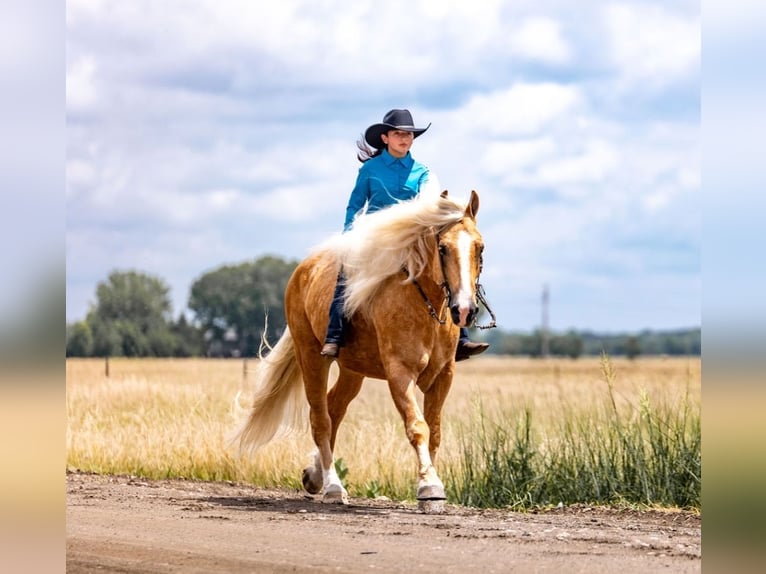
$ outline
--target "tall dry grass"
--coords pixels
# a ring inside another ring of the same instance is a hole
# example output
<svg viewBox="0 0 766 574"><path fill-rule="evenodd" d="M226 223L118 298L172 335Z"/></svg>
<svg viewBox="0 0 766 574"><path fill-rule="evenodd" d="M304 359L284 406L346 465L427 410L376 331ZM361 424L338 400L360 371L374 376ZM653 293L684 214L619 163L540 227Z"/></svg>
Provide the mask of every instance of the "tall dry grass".
<svg viewBox="0 0 766 574"><path fill-rule="evenodd" d="M701 438L699 380L688 363L684 383L651 390L647 382L633 389L620 384L613 362L605 355L600 362L601 392L591 396L583 394L584 403L563 396L555 407L542 411L540 407L501 401L490 406L481 403L476 416L460 435L461 457L449 467L451 499L474 506L523 508L580 502L701 508Z"/></svg>
<svg viewBox="0 0 766 574"><path fill-rule="evenodd" d="M134 474L151 478L171 477L252 482L259 485L300 487L300 474L313 447L308 431L267 445L255 458L240 458L228 440L240 422L233 407L236 395L241 392L240 402L246 406L253 384L251 373L255 361L203 359L110 359L107 378L104 359L67 359L67 466L85 471ZM602 363L596 357L577 360L483 357L460 363L444 410L442 447L437 465L444 479L451 482L455 499L458 486L465 488L466 465L477 472L487 461L465 451L483 440L485 448L503 439L496 431L509 430L514 445L517 441L516 429L525 416L530 416L529 440L538 452L561 448L560 437L568 431L570 444L576 444L583 432L592 434L599 428L641 417L642 409L682 405L698 414L700 401L700 358L645 358L634 361L614 359L608 363L613 375L605 379ZM385 495L400 499L413 498L415 486L415 456L405 437L402 424L383 381L369 379L351 406L338 435L336 454L352 495ZM481 424L491 431L482 437L477 434Z"/></svg>

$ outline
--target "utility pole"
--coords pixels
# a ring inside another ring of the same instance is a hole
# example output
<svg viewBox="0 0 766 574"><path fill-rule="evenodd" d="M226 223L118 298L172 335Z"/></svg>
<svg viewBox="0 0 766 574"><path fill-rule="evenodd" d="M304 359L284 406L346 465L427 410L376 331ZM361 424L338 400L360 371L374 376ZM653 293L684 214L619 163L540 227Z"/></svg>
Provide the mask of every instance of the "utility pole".
<svg viewBox="0 0 766 574"><path fill-rule="evenodd" d="M547 284L544 283L542 293L542 306L541 329L541 357L546 358L549 354L549 289Z"/></svg>

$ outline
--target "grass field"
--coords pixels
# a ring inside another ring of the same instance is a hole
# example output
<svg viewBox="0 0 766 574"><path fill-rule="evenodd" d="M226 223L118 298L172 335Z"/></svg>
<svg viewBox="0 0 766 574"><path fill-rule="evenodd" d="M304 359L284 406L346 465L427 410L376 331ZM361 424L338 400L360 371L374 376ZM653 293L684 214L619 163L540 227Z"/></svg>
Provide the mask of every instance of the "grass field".
<svg viewBox="0 0 766 574"><path fill-rule="evenodd" d="M505 358L489 356L460 363L444 410L442 446L437 464L451 501L478 506L508 506L520 508L577 502L700 508L700 404L701 362L699 358L585 359L578 360ZM138 475L150 478L181 477L197 479L243 481L265 486L300 487L300 476L313 445L307 432L271 443L254 459L242 459L228 440L238 426L235 398L241 391L240 403L247 407L255 361L203 359L110 359L107 376L105 359L68 359L66 367L67 403L67 466L84 471ZM370 379L352 405L339 433L336 451L337 465L352 495L412 499L415 488L415 455L407 441L384 382Z"/></svg>

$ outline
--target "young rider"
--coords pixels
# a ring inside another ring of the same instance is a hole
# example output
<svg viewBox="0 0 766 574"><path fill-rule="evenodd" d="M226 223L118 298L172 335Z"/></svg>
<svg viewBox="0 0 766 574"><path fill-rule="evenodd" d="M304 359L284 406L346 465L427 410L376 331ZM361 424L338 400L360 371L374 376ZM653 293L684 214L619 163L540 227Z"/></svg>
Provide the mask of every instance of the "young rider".
<svg viewBox="0 0 766 574"><path fill-rule="evenodd" d="M405 109L393 109L386 113L382 122L371 125L365 132L364 139L357 142L360 153L356 156L363 163L348 202L344 225L344 231L349 229L358 213L369 213L385 208L399 201L411 199L423 192L438 195L440 191L437 177L425 166L415 160L409 152L414 140L429 128L430 124L424 128L415 128L411 113ZM336 358L343 343L345 322L343 314L344 284L342 270L339 274L329 314L329 322L324 345L320 354ZM462 327L455 360L460 361L485 351L489 344L472 342L468 339L468 329Z"/></svg>

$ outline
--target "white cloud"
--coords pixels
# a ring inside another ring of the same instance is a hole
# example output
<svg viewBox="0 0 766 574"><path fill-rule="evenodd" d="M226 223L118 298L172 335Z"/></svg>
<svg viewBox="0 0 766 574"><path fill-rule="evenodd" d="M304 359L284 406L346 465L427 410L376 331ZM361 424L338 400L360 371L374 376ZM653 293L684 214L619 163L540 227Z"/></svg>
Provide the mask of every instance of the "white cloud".
<svg viewBox="0 0 766 574"><path fill-rule="evenodd" d="M487 172L493 175L501 175L525 170L538 165L552 157L556 151L556 144L552 137L548 136L509 141L491 142L488 146L483 158L483 165Z"/></svg>
<svg viewBox="0 0 766 574"><path fill-rule="evenodd" d="M620 238L671 237L681 243L699 241L694 196L699 187L697 127L689 118L696 102L668 100L663 88L693 76L698 56L697 19L689 0L654 5L581 3L576 11L559 3L481 3L393 0L383 5L286 1L263 6L244 0L213 0L117 3L94 0L73 0L67 4L67 280L78 287L86 278L104 278L112 266L140 268L166 276L174 288L213 266L265 253L298 255L341 227L345 206L358 169L354 139L390 107L410 107L417 121L434 125L413 147L413 156L434 168L443 186L460 199L476 188L482 199L480 222L488 240L487 290L498 311L515 327L517 292L537 291L542 281L577 282L598 292L624 292L624 271L649 273L651 257L620 247ZM68 299L68 317L82 316L83 290ZM652 102L628 97L643 88L654 90ZM658 123L655 105L672 110ZM593 258L615 272L593 271ZM176 306L182 306L187 290L178 288Z"/></svg>
<svg viewBox="0 0 766 574"><path fill-rule="evenodd" d="M341 208L330 211L323 200L329 190L323 185L302 184L302 185L281 186L271 190L259 199L254 211L261 215L267 216L275 220L299 223L312 223L321 217L340 220L343 213L342 204L336 206ZM339 224L334 227L339 228Z"/></svg>
<svg viewBox="0 0 766 574"><path fill-rule="evenodd" d="M699 166L694 168L690 166L682 166L678 169L677 180L679 186L684 189L698 189L701 185L701 175Z"/></svg>
<svg viewBox="0 0 766 574"><path fill-rule="evenodd" d="M581 100L580 93L577 87L548 82L540 83L520 83L513 84L510 88L483 94L475 94L464 107L454 113L454 124L469 132L475 133L484 132L493 136L509 136L534 134L539 132L558 117L566 113L573 113Z"/></svg>
<svg viewBox="0 0 766 574"><path fill-rule="evenodd" d="M66 96L67 108L71 110L82 110L90 108L97 102L98 94L95 78L97 67L95 58L90 55L85 55L78 58L72 65L67 68L66 79Z"/></svg>
<svg viewBox="0 0 766 574"><path fill-rule="evenodd" d="M142 59L146 68L160 72L180 67L207 64L214 69L229 69L240 87L248 91L264 85L305 84L331 86L341 82L376 84L382 81L411 82L448 70L451 76L474 73L476 59L488 45L500 45L506 31L499 26L498 14L502 8L502 2L485 2L480 10L467 3L454 3L446 12L441 2L390 0L384 9L369 3L318 4L309 0L286 0L270 3L267 8L247 0L228 0L223 7L217 0L165 0L160 8L152 2L102 3L79 0L68 4L69 25L97 26L114 31L113 43L121 43L132 52L124 55L124 73L141 72L129 61Z"/></svg>
<svg viewBox="0 0 766 574"><path fill-rule="evenodd" d="M78 19L83 16L90 16L101 15L105 6L105 0L68 0L66 4L66 10L67 24L72 25L78 23Z"/></svg>
<svg viewBox="0 0 766 574"><path fill-rule="evenodd" d="M550 136L526 140L492 143L488 147L483 161L488 174L497 176L503 184L512 188L524 187L551 188L563 197L570 197L603 195L607 189L593 188L594 184L603 185L610 176L620 167L622 160L615 144L590 135L586 141L577 143L574 148L568 143L569 149L561 149Z"/></svg>
<svg viewBox="0 0 766 574"><path fill-rule="evenodd" d="M535 175L536 182L541 185L561 186L565 184L588 184L601 183L618 166L619 154L609 142L597 140L586 141L583 150L575 155L545 162L538 166Z"/></svg>
<svg viewBox="0 0 766 574"><path fill-rule="evenodd" d="M555 19L544 17L534 17L524 20L519 28L510 32L508 40L512 53L528 59L554 64L563 64L569 62L571 51L561 32L561 24Z"/></svg>
<svg viewBox="0 0 766 574"><path fill-rule="evenodd" d="M79 190L86 190L97 182L97 170L90 162L80 159L74 159L66 161L66 173L65 177L66 185L66 193L68 198L75 196Z"/></svg>
<svg viewBox="0 0 766 574"><path fill-rule="evenodd" d="M658 211L667 206L674 192L674 188L664 185L653 189L644 194L641 199L641 202L646 210L651 212Z"/></svg>
<svg viewBox="0 0 766 574"><path fill-rule="evenodd" d="M621 79L620 85L623 89L640 88L652 90L662 88L690 77L699 71L701 46L700 20L698 15L690 17L671 12L662 5L637 3L633 4L610 4L603 10L609 44L605 47Z"/></svg>

